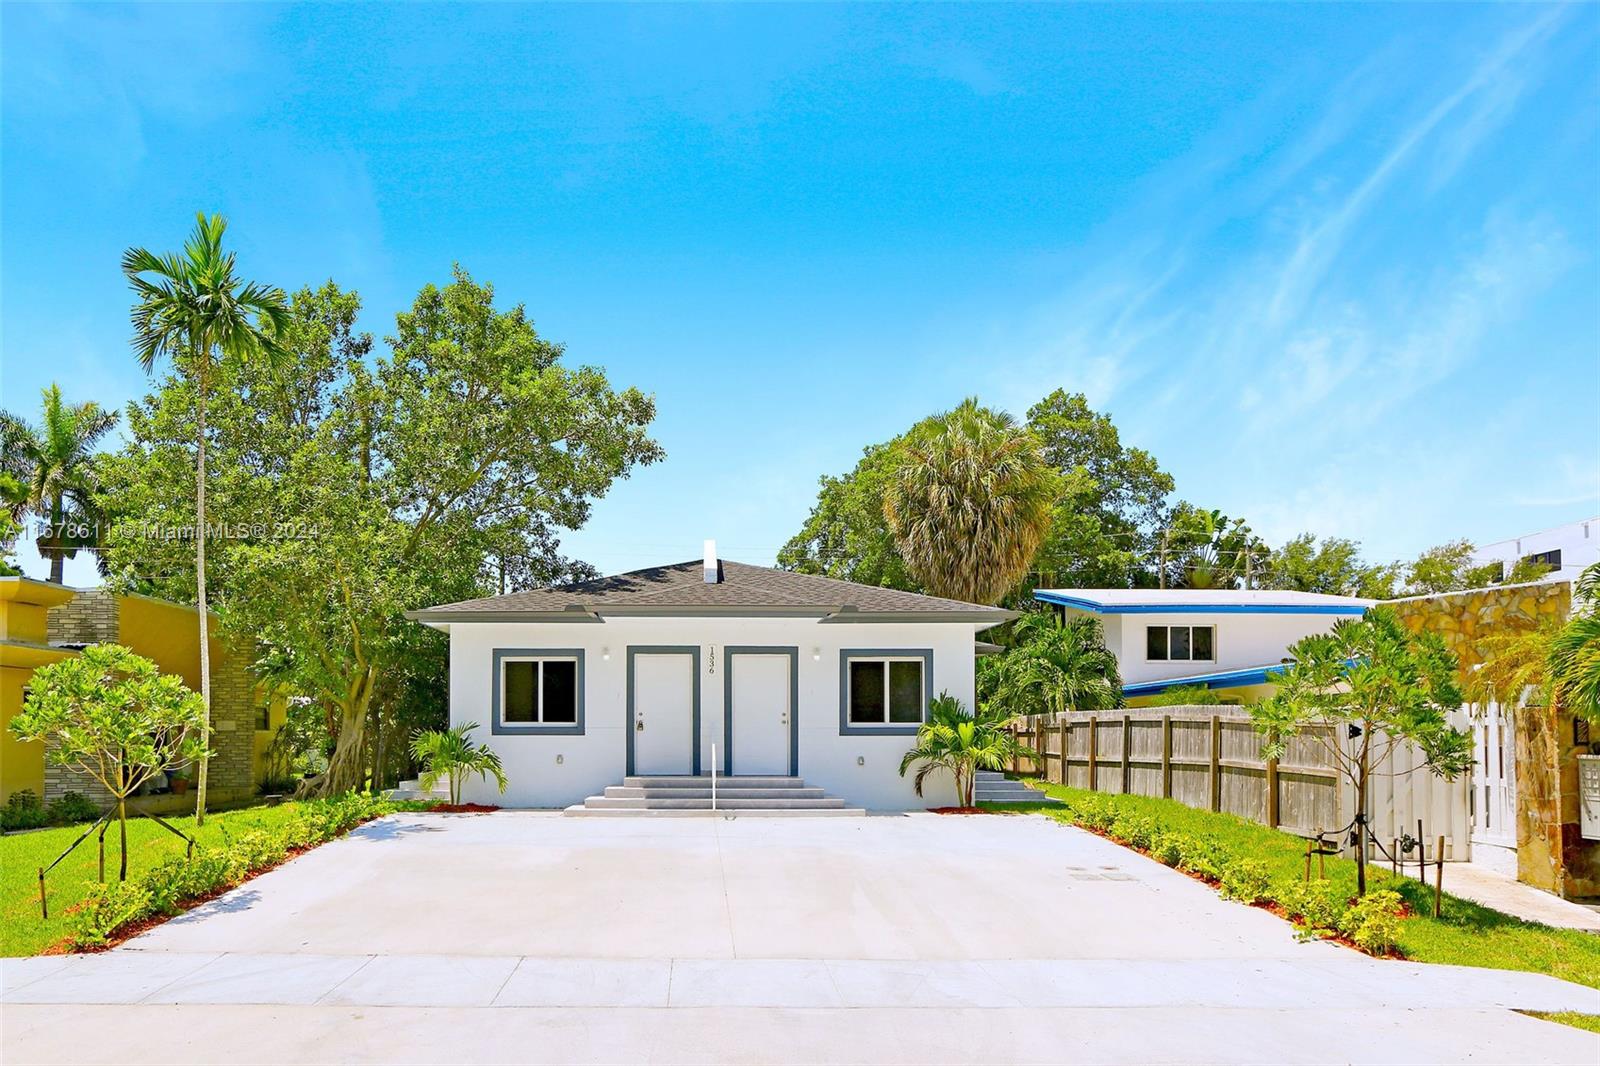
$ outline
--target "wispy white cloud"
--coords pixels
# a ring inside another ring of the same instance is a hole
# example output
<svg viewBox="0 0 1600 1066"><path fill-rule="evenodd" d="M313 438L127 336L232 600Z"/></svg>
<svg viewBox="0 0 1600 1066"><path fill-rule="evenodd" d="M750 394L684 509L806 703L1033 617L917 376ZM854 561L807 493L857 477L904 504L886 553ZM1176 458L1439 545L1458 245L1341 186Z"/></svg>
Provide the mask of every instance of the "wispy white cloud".
<svg viewBox="0 0 1600 1066"><path fill-rule="evenodd" d="M1077 274L1060 295L1023 320L999 325L964 369L985 375L995 394L1017 413L1051 387L1075 388L1111 410L1128 438L1151 449L1179 474L1179 490L1247 516L1272 539L1310 530L1370 540L1379 554L1413 552L1439 527L1469 536L1459 501L1482 496L1470 456L1491 446L1470 420L1450 425L1433 397L1467 374L1483 377L1485 356L1501 351L1538 301L1584 260L1566 221L1526 201L1521 188L1483 184L1460 196L1465 176L1522 110L1545 75L1546 54L1566 15L1559 9L1527 18L1455 73L1446 62L1432 84L1407 49L1379 50L1310 109L1291 93L1267 94L1150 179L1089 241L1061 256ZM1495 433L1538 422L1537 409L1490 420ZM1528 499L1585 498L1583 486L1531 493ZM1422 206L1436 199L1449 206L1429 216Z"/></svg>

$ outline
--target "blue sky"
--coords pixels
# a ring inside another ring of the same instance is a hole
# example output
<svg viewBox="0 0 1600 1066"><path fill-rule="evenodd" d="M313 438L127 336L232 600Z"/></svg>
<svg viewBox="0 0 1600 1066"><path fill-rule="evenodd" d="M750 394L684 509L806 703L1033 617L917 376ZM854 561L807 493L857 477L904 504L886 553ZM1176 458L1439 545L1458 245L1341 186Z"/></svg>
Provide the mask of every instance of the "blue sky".
<svg viewBox="0 0 1600 1066"><path fill-rule="evenodd" d="M26 413L52 379L72 398L120 404L146 387L127 345L129 298L116 265L125 246L176 247L198 208L227 214L244 275L292 288L331 277L365 297L364 327L381 338L418 288L461 262L582 361L657 395L666 461L618 484L567 548L608 571L691 557L713 535L727 557L765 563L806 516L819 474L850 469L861 449L970 394L1018 414L1056 386L1082 391L1175 475L1181 496L1246 518L1274 543L1302 530L1355 537L1380 558L1461 536L1484 542L1600 512L1600 6L878 7L6 6L1 8L0 401ZM92 582L92 565L77 560L68 581Z"/></svg>

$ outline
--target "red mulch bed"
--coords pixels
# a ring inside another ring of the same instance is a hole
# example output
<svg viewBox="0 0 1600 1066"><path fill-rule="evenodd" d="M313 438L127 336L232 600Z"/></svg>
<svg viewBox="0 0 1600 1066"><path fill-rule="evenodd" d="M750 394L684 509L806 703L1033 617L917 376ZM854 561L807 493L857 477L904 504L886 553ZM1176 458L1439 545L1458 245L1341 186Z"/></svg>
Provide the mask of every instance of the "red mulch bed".
<svg viewBox="0 0 1600 1066"><path fill-rule="evenodd" d="M500 806L469 803L454 805L441 803L428 808L428 813L492 813L500 810Z"/></svg>
<svg viewBox="0 0 1600 1066"><path fill-rule="evenodd" d="M968 807L956 806L954 807L942 807L929 809L931 813L946 815L988 815L1001 813L979 807Z"/></svg>

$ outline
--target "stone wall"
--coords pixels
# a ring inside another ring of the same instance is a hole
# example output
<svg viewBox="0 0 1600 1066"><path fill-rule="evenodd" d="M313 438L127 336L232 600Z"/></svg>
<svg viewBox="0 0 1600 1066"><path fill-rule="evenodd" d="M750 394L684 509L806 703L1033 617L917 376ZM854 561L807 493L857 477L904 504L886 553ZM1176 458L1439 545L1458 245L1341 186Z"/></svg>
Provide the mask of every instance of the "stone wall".
<svg viewBox="0 0 1600 1066"><path fill-rule="evenodd" d="M243 800L254 794L253 746L256 717L254 689L248 672L247 657L228 650L212 657L211 746L213 753L209 771L208 806ZM121 643L144 655L141 645L156 635L122 630L122 599L103 589L79 590L72 601L49 610L48 631L51 644ZM79 791L98 805L108 806L112 798L94 779L48 762L45 768L45 802L71 791ZM198 660L198 640L190 654ZM162 663L163 669L173 669L170 664Z"/></svg>
<svg viewBox="0 0 1600 1066"><path fill-rule="evenodd" d="M1486 635L1509 627L1523 627L1564 620L1571 609L1571 585L1567 582L1540 583L1506 586L1391 601L1382 605L1395 612L1412 631L1430 630L1439 633L1466 670L1479 662L1477 644Z"/></svg>
<svg viewBox="0 0 1600 1066"><path fill-rule="evenodd" d="M1574 744L1573 715L1547 707L1520 707L1515 716L1516 748L1518 878L1526 883L1568 897L1600 896L1600 842L1582 840L1579 827L1577 755L1587 749ZM1565 621L1572 607L1571 583L1549 582L1491 588L1394 601L1388 604L1413 631L1437 631L1468 672L1481 661L1478 642L1493 633Z"/></svg>

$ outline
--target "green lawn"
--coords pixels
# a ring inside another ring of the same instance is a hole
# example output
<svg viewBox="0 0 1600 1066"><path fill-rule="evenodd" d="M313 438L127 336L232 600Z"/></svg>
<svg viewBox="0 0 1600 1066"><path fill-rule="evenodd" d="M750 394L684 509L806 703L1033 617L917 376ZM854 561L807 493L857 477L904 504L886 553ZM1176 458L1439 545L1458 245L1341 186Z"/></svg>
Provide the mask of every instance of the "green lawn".
<svg viewBox="0 0 1600 1066"><path fill-rule="evenodd" d="M66 909L83 898L87 884L96 881L98 873L98 847L92 835L46 876L50 915L49 921L40 920L37 869L50 864L87 826L71 826L0 836L0 951L2 957L35 955L64 937L67 931L62 916ZM186 843L149 819L131 819L128 828L130 878L167 858L183 854ZM287 803L274 807L254 807L211 815L196 836L201 843L223 844L226 835L281 824L291 816L296 804ZM117 824L113 821L106 835L106 866L108 879L115 879L118 871ZM185 832L195 834L193 818L170 817L165 820Z"/></svg>
<svg viewBox="0 0 1600 1066"><path fill-rule="evenodd" d="M1557 1023L1593 1032L1600 1033L1600 1015L1594 1015L1575 1012L1554 1012L1522 1011L1530 1016Z"/></svg>
<svg viewBox="0 0 1600 1066"><path fill-rule="evenodd" d="M1394 888L1416 913L1403 921L1400 947L1406 956L1417 961L1468 965L1543 973L1600 989L1600 936L1526 922L1445 892L1441 918L1433 918L1433 889L1369 864L1369 887ZM1299 879L1304 871L1304 839L1232 816L1193 809L1170 800L1089 792L1031 780L1033 784L1070 804L1075 797L1095 796L1153 819L1165 829L1209 836L1234 853L1266 861L1278 877ZM1353 860L1328 858L1327 876L1355 895L1356 865ZM1054 806L1006 805L1007 809L1035 811L1070 822L1070 812ZM1443 877L1447 891L1451 880L1448 863Z"/></svg>

